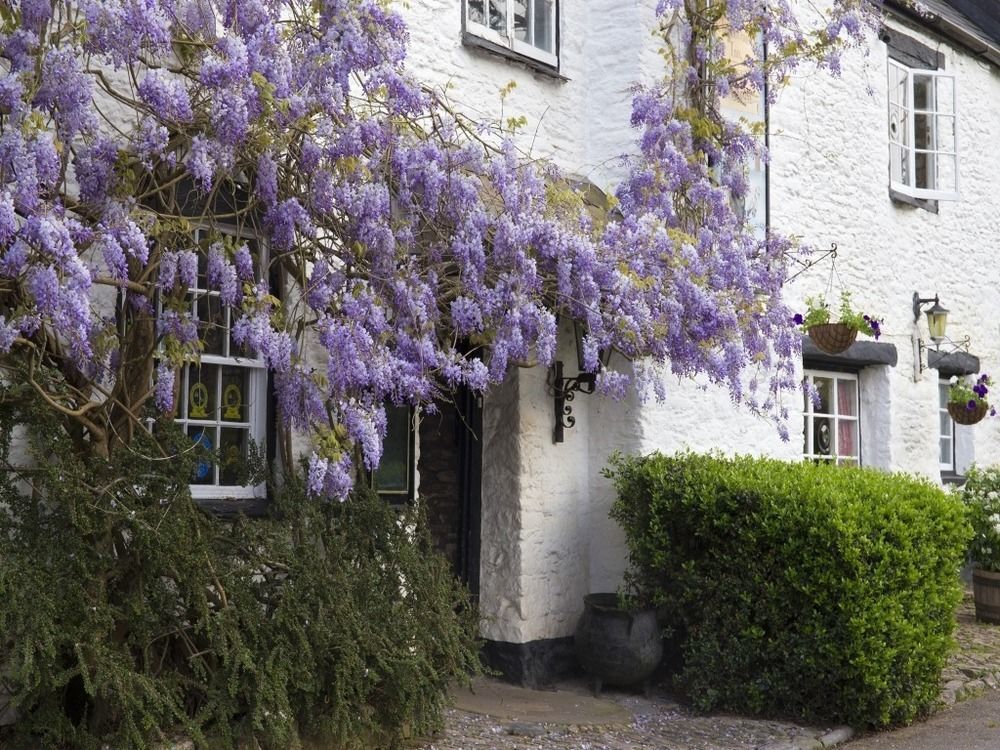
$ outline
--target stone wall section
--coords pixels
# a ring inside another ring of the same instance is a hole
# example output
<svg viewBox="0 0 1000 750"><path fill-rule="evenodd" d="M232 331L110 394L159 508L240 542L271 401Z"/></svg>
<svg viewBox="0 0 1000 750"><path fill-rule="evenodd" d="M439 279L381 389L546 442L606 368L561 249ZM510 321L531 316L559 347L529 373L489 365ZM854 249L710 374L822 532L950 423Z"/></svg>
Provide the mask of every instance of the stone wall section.
<svg viewBox="0 0 1000 750"><path fill-rule="evenodd" d="M452 563L453 567L458 565L459 539L459 524L461 517L461 493L458 461L457 430L465 428L458 418L455 408L449 404L443 404L437 414L422 415L419 427L420 453L418 467L420 478L420 502L426 511L429 529L436 549Z"/></svg>

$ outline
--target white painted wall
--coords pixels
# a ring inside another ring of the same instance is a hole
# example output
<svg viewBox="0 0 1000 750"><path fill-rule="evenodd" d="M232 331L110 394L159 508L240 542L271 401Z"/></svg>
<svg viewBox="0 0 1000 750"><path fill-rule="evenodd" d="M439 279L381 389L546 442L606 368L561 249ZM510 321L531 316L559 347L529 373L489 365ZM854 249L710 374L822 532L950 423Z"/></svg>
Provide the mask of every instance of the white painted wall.
<svg viewBox="0 0 1000 750"><path fill-rule="evenodd" d="M773 227L820 248L839 243L838 275L860 307L885 319L883 340L897 346L899 365L866 368L860 373L863 460L867 465L939 478L937 374L933 369L914 377L914 338L927 336L924 321L912 323L911 294L939 295L952 312L948 329L956 339L968 334L986 373L1000 367L1000 307L997 206L1000 181L1000 77L998 71L926 33L910 30L909 34L942 51L958 82L961 201L941 203L937 214L891 202L888 193L885 45L873 38L869 50L847 54L840 79L810 72L794 79L771 110L771 199ZM725 390L700 382L670 382L664 403L611 402L599 396L581 396L572 404L577 422L560 445L552 444L553 410L543 370L519 370L486 399L485 417L481 591L485 638L516 643L572 635L585 592L616 589L626 564L622 533L606 515L614 495L600 472L614 448L630 452L690 450L759 453L796 461L803 445L793 417L791 441L782 443L772 425L735 409ZM410 66L440 86L449 85L449 96L461 110L494 119L501 115L499 88L512 79L519 85L503 106L503 115L524 115L530 120L523 143L537 155L552 157L568 172L585 176L609 190L622 171L614 157L631 149L633 134L628 125L631 83L660 76L652 29L652 0L561 0L561 80L540 75L521 65L461 45L461 11L455 0L424 0L405 9L414 43ZM994 422L957 430L957 443L983 463L1000 462L1000 431ZM829 265L801 276L788 291L793 304L827 288ZM576 371L572 336L565 330L560 353L570 373ZM793 414L800 408L801 394L785 396Z"/></svg>
<svg viewBox="0 0 1000 750"><path fill-rule="evenodd" d="M875 379L870 367L862 372L863 416L883 408L891 416L881 432L864 437L879 458L874 465L938 478L937 371L926 370L915 377L914 338L928 338L924 316L914 325L910 300L915 291L926 297L937 293L949 311L949 335L957 340L971 335L971 351L981 358L983 372L995 372L1000 364L1000 292L997 288L1000 266L995 249L998 233L996 214L1000 167L1000 71L958 50L938 37L891 19L888 25L945 54L945 69L956 74L961 200L939 202L938 214L891 201L888 195L886 46L874 38L867 56L859 50L847 56L842 79L807 74L793 80L772 110L772 222L775 229L803 236L821 248L837 241L840 251L837 266L844 285L853 291L857 306L885 317L886 341L896 345L900 363ZM992 421L968 429L959 444L970 444L978 462L1000 462L1000 431ZM828 274L804 274L790 290L794 299L825 290Z"/></svg>

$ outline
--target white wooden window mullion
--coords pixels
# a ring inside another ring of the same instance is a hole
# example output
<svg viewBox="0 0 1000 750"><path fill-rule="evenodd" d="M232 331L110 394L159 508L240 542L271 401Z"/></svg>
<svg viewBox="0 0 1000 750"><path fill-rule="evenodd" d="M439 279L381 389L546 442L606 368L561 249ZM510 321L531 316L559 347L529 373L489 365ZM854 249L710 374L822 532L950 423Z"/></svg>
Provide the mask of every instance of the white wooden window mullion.
<svg viewBox="0 0 1000 750"><path fill-rule="evenodd" d="M907 113L907 129L908 141L906 145L908 166L907 174L909 183L908 187L915 191L916 176L915 143L916 138L915 127L914 98L913 100L913 72L909 71L907 78L907 100L908 104Z"/></svg>

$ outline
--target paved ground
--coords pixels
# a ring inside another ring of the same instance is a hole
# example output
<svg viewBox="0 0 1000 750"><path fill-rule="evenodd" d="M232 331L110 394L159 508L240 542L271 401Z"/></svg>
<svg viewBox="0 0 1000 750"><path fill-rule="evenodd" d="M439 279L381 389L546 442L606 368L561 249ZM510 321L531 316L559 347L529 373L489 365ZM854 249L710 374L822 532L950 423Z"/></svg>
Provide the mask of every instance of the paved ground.
<svg viewBox="0 0 1000 750"><path fill-rule="evenodd" d="M725 715L704 716L694 714L674 701L665 693L655 691L649 700L638 693L605 691L601 700L592 698L584 681L562 683L557 691L530 691L489 680L477 680L471 693L463 688L455 692L456 708L449 713L445 735L424 746L428 750L526 750L530 748L549 750L636 750L647 748L670 750L751 750L777 742L806 741L827 733L832 727L807 728L784 722L755 720Z"/></svg>
<svg viewBox="0 0 1000 750"><path fill-rule="evenodd" d="M455 707L448 712L444 734L418 746L427 750L735 750L818 750L844 742L851 734L844 727L805 727L779 721L765 721L724 715L698 716L674 701L667 692L655 691L649 700L638 693L606 691L601 700L592 698L583 680L561 684L555 691L530 691L491 680L477 680L472 692L462 689L455 692ZM980 750L1000 748L1000 631L1000 627L976 623L970 596L958 611L958 649L943 674L941 700L942 710L929 721L907 729L858 739L850 744L847 750L931 750Z"/></svg>
<svg viewBox="0 0 1000 750"><path fill-rule="evenodd" d="M940 711L925 722L895 731L857 739L846 746L843 750L995 750L1000 747L1000 692L992 690L980 697L961 702L950 708Z"/></svg>

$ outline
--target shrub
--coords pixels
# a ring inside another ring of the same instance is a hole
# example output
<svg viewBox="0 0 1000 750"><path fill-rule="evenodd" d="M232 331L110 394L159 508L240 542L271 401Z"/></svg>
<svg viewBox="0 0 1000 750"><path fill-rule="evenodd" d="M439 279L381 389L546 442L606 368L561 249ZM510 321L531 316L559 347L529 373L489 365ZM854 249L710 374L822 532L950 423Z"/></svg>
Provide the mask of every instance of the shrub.
<svg viewBox="0 0 1000 750"><path fill-rule="evenodd" d="M752 458L685 454L675 456L615 457L608 471L619 493L611 514L625 530L632 569L628 582L664 607L665 624L677 634L683 664L674 681L698 708L842 721L858 726L906 723L930 709L938 695L940 673L953 642L955 610L961 594L958 575L969 533L960 501L923 480L869 470Z"/></svg>
<svg viewBox="0 0 1000 750"><path fill-rule="evenodd" d="M418 517L398 514L369 493L358 492L346 503L317 503L293 477L276 495L270 518L225 522L205 514L192 502L187 484L193 459L154 460L145 454L156 447L139 439L104 463L79 460L66 433L26 412L0 419L9 447L10 425L32 419L27 433L36 468L0 474L0 692L12 694L19 721L0 731L3 748L142 748L173 734L187 735L212 750L240 745L288 750L315 736L338 748L395 747L406 733L427 731L439 725L447 684L476 667L475 622L465 596L442 558L432 553Z"/></svg>
<svg viewBox="0 0 1000 750"><path fill-rule="evenodd" d="M973 529L973 535L969 548L970 558L981 567L991 571L1000 571L1000 465L986 468L975 467L968 469L966 482L962 489L962 497L967 506L969 519Z"/></svg>

